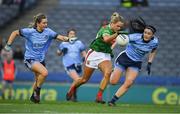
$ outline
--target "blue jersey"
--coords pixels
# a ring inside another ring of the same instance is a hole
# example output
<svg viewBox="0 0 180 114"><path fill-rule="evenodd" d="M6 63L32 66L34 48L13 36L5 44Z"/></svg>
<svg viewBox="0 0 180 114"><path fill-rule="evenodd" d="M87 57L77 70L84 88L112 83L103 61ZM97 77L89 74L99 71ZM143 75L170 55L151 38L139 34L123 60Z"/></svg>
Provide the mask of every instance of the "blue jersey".
<svg viewBox="0 0 180 114"><path fill-rule="evenodd" d="M143 34L137 33L133 33L135 34L130 34L129 37L129 42L127 46L125 51L126 51L127 56L134 61L142 61L142 60L145 55L146 54L153 50L154 48L155 50L158 46L158 41L157 37L153 36L155 37L150 41L148 42L144 42L143 38Z"/></svg>
<svg viewBox="0 0 180 114"><path fill-rule="evenodd" d="M63 48L67 48L68 49L67 54L63 55L62 60L63 64L65 67L69 66L73 64L81 64L82 62L81 52L85 50L85 45L80 41L78 40L73 43L66 42L62 42L59 46L59 50L63 50Z"/></svg>
<svg viewBox="0 0 180 114"><path fill-rule="evenodd" d="M45 28L42 32L38 32L35 28L26 28L18 30L20 31L20 35L24 37L26 41L25 44L25 57L23 58L28 59L33 59L41 62L42 61L45 59L45 54L47 51L50 44L52 40L53 39L57 37L57 33L52 30L49 28Z"/></svg>

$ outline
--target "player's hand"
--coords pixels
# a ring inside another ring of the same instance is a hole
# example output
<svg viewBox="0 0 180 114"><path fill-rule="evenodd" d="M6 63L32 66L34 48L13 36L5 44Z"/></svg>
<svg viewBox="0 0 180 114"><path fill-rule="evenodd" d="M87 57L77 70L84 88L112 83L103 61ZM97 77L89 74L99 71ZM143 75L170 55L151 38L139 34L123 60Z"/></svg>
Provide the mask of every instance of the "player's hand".
<svg viewBox="0 0 180 114"><path fill-rule="evenodd" d="M69 40L69 38L65 36L64 35L63 40L64 42L68 42Z"/></svg>
<svg viewBox="0 0 180 114"><path fill-rule="evenodd" d="M153 63L149 62L148 62L146 70L147 70L148 75L150 75L151 71L151 64Z"/></svg>
<svg viewBox="0 0 180 114"><path fill-rule="evenodd" d="M62 49L63 55L66 55L68 52L68 48L64 48Z"/></svg>
<svg viewBox="0 0 180 114"><path fill-rule="evenodd" d="M82 61L85 62L85 57L82 57Z"/></svg>
<svg viewBox="0 0 180 114"><path fill-rule="evenodd" d="M124 34L128 35L129 33L126 31L118 31L117 34L119 35L120 34Z"/></svg>
<svg viewBox="0 0 180 114"><path fill-rule="evenodd" d="M4 48L4 50L9 52L10 51L12 50L11 45L7 44L6 44Z"/></svg>

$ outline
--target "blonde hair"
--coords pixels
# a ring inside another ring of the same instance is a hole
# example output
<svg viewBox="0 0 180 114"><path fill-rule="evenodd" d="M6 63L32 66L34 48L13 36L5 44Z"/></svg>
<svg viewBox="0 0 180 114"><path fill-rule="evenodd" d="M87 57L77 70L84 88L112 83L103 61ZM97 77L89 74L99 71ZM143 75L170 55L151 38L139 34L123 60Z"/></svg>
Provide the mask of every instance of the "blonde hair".
<svg viewBox="0 0 180 114"><path fill-rule="evenodd" d="M33 23L32 21L29 25L30 29L31 27L36 28L37 27L37 23L40 23L42 19L46 19L46 15L41 13L38 14L33 17Z"/></svg>
<svg viewBox="0 0 180 114"><path fill-rule="evenodd" d="M123 15L122 17L119 13L115 12L114 12L111 17L110 23L111 22L112 23L116 23L120 21L123 22L124 22L124 20Z"/></svg>

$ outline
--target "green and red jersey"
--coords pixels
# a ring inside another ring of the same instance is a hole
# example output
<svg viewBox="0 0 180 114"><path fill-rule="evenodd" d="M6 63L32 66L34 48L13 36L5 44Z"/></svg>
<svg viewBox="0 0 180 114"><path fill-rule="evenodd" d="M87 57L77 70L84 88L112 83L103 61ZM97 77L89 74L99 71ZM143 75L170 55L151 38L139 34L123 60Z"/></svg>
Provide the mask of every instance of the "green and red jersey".
<svg viewBox="0 0 180 114"><path fill-rule="evenodd" d="M112 52L112 48L111 50L112 43L111 42L107 43L108 42L104 42L103 37L103 36L108 35L113 35L115 32L112 31L110 27L110 25L105 26L107 27L101 27L101 28L98 32L95 40L90 44L90 48L98 52L108 53L112 55L113 55Z"/></svg>

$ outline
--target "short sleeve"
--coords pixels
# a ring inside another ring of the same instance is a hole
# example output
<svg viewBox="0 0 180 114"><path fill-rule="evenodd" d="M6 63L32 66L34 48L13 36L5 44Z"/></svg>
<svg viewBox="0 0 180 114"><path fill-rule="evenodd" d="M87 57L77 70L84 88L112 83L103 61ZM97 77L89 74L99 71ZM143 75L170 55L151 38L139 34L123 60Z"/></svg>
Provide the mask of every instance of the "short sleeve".
<svg viewBox="0 0 180 114"><path fill-rule="evenodd" d="M80 40L79 42L80 50L81 52L85 50L86 47L85 46Z"/></svg>
<svg viewBox="0 0 180 114"><path fill-rule="evenodd" d="M22 28L24 29L19 29L20 36L25 37L25 38L31 34L31 28Z"/></svg>
<svg viewBox="0 0 180 114"><path fill-rule="evenodd" d="M49 30L49 35L52 39L56 39L58 35L56 32L50 29Z"/></svg>
<svg viewBox="0 0 180 114"><path fill-rule="evenodd" d="M110 35L111 34L109 30L104 30L102 34L103 37L107 35Z"/></svg>
<svg viewBox="0 0 180 114"><path fill-rule="evenodd" d="M159 44L158 38L156 36L154 39L154 44L153 49L157 49Z"/></svg>

